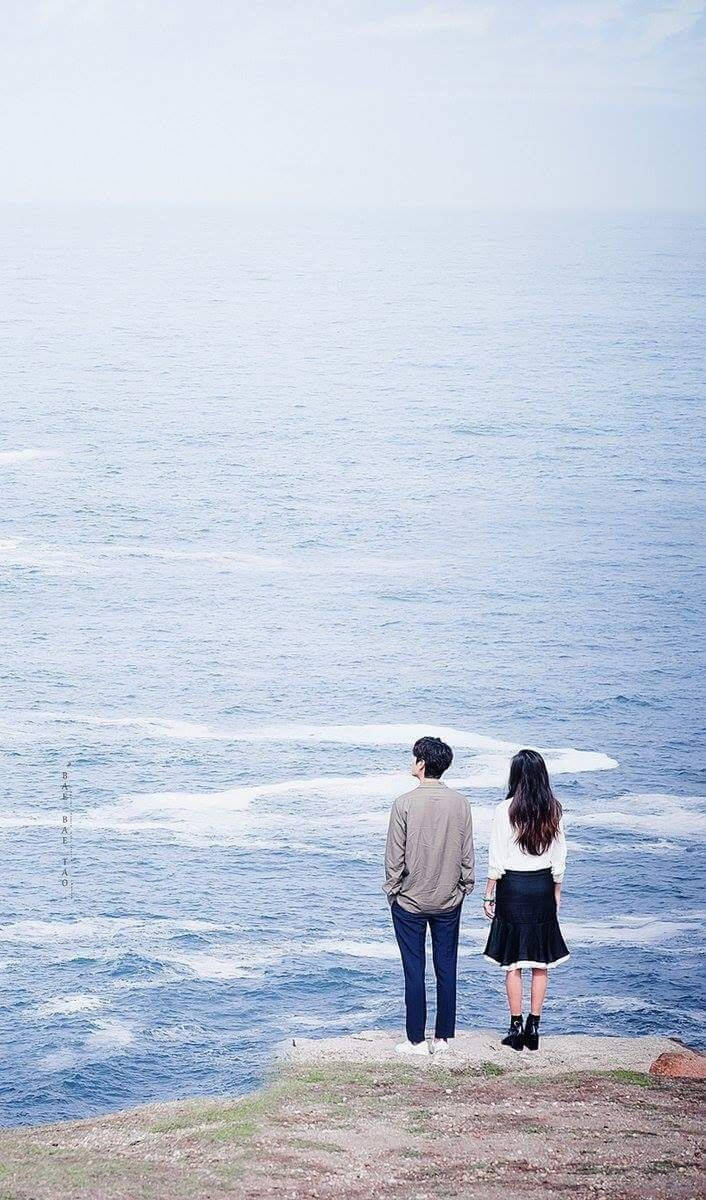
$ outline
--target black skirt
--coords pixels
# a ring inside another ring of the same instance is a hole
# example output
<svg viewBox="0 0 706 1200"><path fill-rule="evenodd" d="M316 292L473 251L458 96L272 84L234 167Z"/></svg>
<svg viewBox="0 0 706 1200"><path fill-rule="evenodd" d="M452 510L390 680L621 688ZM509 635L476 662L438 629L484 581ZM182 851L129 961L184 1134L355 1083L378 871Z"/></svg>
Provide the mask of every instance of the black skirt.
<svg viewBox="0 0 706 1200"><path fill-rule="evenodd" d="M552 872L548 869L534 871L507 870L498 881L496 891L496 908L484 953L485 958L508 970L525 967L547 968L555 966L569 958L569 953L558 924Z"/></svg>

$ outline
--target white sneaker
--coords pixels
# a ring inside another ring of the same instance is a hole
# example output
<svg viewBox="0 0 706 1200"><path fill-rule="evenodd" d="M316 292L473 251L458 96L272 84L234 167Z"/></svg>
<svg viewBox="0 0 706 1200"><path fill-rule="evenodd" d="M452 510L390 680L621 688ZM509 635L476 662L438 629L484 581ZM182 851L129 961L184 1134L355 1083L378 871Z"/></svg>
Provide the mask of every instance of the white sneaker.
<svg viewBox="0 0 706 1200"><path fill-rule="evenodd" d="M447 1039L434 1039L432 1047L434 1055L442 1054L450 1051L450 1047Z"/></svg>
<svg viewBox="0 0 706 1200"><path fill-rule="evenodd" d="M428 1057L430 1053L427 1041L426 1040L418 1044L411 1043L410 1041L406 1041L395 1046L396 1053L403 1056L424 1056Z"/></svg>

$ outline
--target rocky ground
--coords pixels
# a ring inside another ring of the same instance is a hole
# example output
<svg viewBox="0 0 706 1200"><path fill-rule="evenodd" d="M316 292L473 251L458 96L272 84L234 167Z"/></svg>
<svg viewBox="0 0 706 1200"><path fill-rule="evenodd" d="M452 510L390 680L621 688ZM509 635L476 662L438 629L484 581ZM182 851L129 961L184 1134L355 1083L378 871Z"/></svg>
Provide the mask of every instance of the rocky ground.
<svg viewBox="0 0 706 1200"><path fill-rule="evenodd" d="M492 1034L460 1037L458 1049L444 1061L403 1064L396 1060L389 1035L371 1033L360 1038L297 1043L269 1086L252 1096L155 1104L98 1119L0 1132L0 1200L262 1200L266 1197L332 1200L502 1200L515 1198L693 1198L706 1196L699 1157L706 1093L704 1080L656 1077L647 1072L653 1057L676 1046L665 1039L546 1039L538 1054L507 1051Z"/></svg>

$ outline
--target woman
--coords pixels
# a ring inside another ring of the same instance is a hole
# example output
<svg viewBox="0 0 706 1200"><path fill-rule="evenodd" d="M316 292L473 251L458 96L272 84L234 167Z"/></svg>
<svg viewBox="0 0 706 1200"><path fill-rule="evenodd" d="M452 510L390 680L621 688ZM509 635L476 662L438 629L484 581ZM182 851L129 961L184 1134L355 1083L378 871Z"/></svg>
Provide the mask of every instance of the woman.
<svg viewBox="0 0 706 1200"><path fill-rule="evenodd" d="M506 972L506 989L510 1015L510 1027L502 1042L516 1050L537 1050L539 1045L539 1023L547 985L547 970L570 957L557 920L566 861L566 847L561 806L553 794L544 760L537 751L522 749L511 762L507 798L496 807L490 837L488 879L483 901L484 913L492 922L485 950L485 957L501 966ZM523 967L532 969L530 1014L523 1029Z"/></svg>

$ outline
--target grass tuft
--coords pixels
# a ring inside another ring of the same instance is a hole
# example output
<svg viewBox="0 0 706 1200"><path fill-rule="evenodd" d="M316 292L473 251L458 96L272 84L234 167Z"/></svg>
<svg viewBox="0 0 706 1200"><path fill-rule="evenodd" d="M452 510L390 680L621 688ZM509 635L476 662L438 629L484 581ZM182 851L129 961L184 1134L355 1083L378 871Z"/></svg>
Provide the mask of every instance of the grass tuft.
<svg viewBox="0 0 706 1200"><path fill-rule="evenodd" d="M659 1086L656 1078L648 1073L629 1069L618 1068L606 1072L606 1077L620 1083L628 1084L640 1087L647 1088Z"/></svg>

